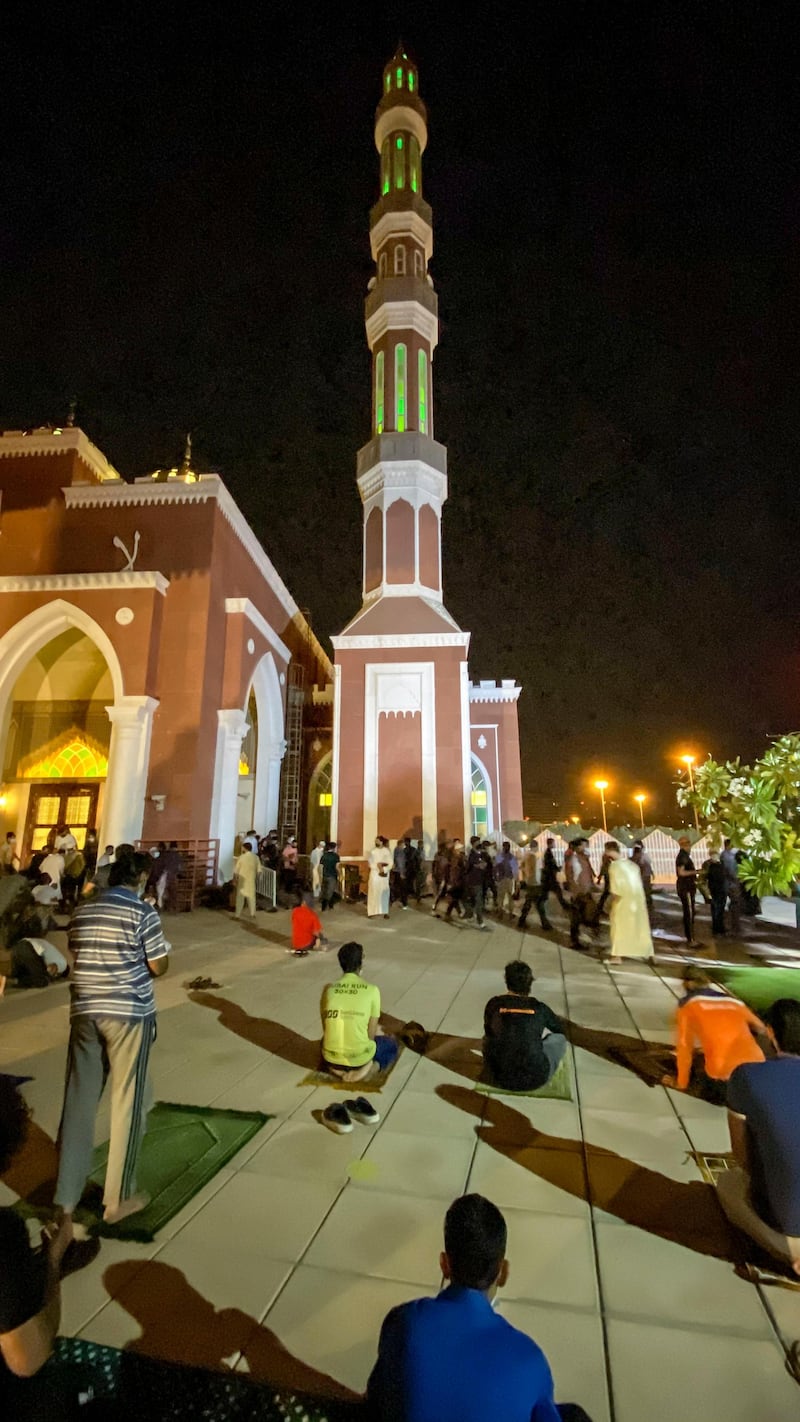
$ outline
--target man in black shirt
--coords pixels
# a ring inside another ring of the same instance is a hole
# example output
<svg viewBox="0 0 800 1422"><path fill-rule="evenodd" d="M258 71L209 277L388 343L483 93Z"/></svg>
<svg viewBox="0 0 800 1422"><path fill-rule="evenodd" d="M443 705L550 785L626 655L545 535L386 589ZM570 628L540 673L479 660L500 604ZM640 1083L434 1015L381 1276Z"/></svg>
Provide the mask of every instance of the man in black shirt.
<svg viewBox="0 0 800 1422"><path fill-rule="evenodd" d="M486 1005L484 1016L484 1060L493 1083L510 1091L534 1090L546 1084L554 1074L566 1051L566 1041L560 1019L548 1006L529 994L534 975L528 964L516 959L505 967L506 994L494 997Z"/></svg>
<svg viewBox="0 0 800 1422"><path fill-rule="evenodd" d="M687 943L690 947L695 946L694 933L695 903L697 880L696 868L690 854L691 842L687 835L679 838L679 852L676 859L676 889L682 905L684 933Z"/></svg>
<svg viewBox="0 0 800 1422"><path fill-rule="evenodd" d="M71 1229L63 1223L43 1233L41 1249L31 1248L26 1223L9 1207L0 1210L0 1416L7 1419L46 1415L37 1411L40 1389L32 1380L50 1356L60 1320L60 1278L64 1256L71 1239ZM24 1143L28 1128L28 1109L18 1089L6 1078L0 1077L0 1174L4 1173ZM64 1411L49 1414L54 1417L72 1415Z"/></svg>

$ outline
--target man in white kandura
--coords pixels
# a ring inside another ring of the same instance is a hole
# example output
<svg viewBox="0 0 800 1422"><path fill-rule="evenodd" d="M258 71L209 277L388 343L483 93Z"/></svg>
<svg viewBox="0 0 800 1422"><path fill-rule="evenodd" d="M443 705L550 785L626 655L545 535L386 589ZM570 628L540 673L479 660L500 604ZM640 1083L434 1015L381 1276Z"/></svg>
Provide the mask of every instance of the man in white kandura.
<svg viewBox="0 0 800 1422"><path fill-rule="evenodd" d="M610 861L609 872L609 885L612 898L610 917L611 950L610 961L614 962L624 958L650 958L654 954L646 899L640 869L632 860L622 856L619 844L611 840L604 848Z"/></svg>
<svg viewBox="0 0 800 1422"><path fill-rule="evenodd" d="M390 873L394 859L388 845L388 840L382 836L376 836L375 847L369 852L369 872L367 917L379 916L389 918L390 891Z"/></svg>

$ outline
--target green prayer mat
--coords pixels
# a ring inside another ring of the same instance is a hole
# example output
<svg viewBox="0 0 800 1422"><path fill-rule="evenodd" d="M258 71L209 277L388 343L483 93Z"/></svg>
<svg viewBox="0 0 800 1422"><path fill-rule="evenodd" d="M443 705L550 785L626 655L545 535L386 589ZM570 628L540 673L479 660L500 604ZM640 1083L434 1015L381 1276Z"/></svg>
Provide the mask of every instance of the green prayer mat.
<svg viewBox="0 0 800 1422"><path fill-rule="evenodd" d="M570 1101L573 1099L570 1073L568 1061L565 1057L559 1064L552 1078L542 1087L526 1091L513 1091L479 1080L475 1085L475 1089L479 1094L519 1097L529 1097Z"/></svg>
<svg viewBox="0 0 800 1422"><path fill-rule="evenodd" d="M102 1221L102 1204L79 1205L74 1219L88 1228L91 1234L116 1239L150 1242L169 1220L192 1199L263 1126L270 1117L262 1112L232 1110L157 1102L149 1114L137 1172L137 1188L151 1196L147 1208L114 1226ZM95 1149L90 1185L102 1188L108 1154L108 1142ZM52 1211L21 1200L16 1208L25 1216L46 1217Z"/></svg>
<svg viewBox="0 0 800 1422"><path fill-rule="evenodd" d="M339 1422L353 1422L364 1413L360 1403L352 1404L330 1401L252 1381L245 1374L186 1366L116 1349L82 1339L59 1338L52 1358L38 1376L49 1384L54 1397L73 1398L77 1392L91 1387L98 1404L109 1402L108 1416L147 1418L149 1422L228 1422ZM67 1414L53 1411L53 1417Z"/></svg>

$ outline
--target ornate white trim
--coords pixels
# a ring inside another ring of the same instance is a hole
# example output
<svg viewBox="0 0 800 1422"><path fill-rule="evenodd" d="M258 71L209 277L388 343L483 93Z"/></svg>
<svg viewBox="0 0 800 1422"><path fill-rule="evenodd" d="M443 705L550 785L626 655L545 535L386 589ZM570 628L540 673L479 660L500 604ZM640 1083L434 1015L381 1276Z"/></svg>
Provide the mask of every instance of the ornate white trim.
<svg viewBox="0 0 800 1422"><path fill-rule="evenodd" d="M125 571L114 572L37 575L12 575L0 577L0 593L82 591L146 590L154 588L164 596L169 587L169 580L160 573L153 571Z"/></svg>
<svg viewBox="0 0 800 1422"><path fill-rule="evenodd" d="M352 636L345 634L330 638L336 652L351 650L385 650L420 649L436 647L463 647L468 651L471 633L465 632L447 633L385 634L369 636Z"/></svg>
<svg viewBox="0 0 800 1422"><path fill-rule="evenodd" d="M438 318L419 302L410 300L395 302L384 302L364 321L369 349L372 350L376 342L390 330L413 330L423 337L430 345L432 353L438 343Z"/></svg>
<svg viewBox="0 0 800 1422"><path fill-rule="evenodd" d="M341 665L334 663L333 668L334 709L333 714L332 759L332 803L330 827L330 838L335 843L338 839L339 792L340 782L341 717Z"/></svg>
<svg viewBox="0 0 800 1422"><path fill-rule="evenodd" d="M469 702L501 702L510 703L518 700L522 687L512 680L502 681L499 685L493 681L483 681L476 685L469 685Z"/></svg>
<svg viewBox="0 0 800 1422"><path fill-rule="evenodd" d="M388 133L397 132L410 132L418 139L421 154L427 145L427 125L418 110L404 104L394 104L381 111L376 121L374 135L377 152L381 152L383 141Z"/></svg>
<svg viewBox="0 0 800 1422"><path fill-rule="evenodd" d="M407 235L424 247L427 262L431 261L433 250L432 226L417 212L412 209L404 209L397 211L386 211L370 230L370 242L373 261L377 262L380 249L389 237Z"/></svg>
<svg viewBox="0 0 800 1422"><path fill-rule="evenodd" d="M66 427L60 430L50 430L32 431L29 435L19 430L0 433L0 457L29 457L35 455L61 454L71 449L101 482L121 481L121 476L100 451L78 427Z"/></svg>
<svg viewBox="0 0 800 1422"><path fill-rule="evenodd" d="M290 651L252 602L246 598L225 598L225 611L227 615L238 614L244 615L247 619L274 649L282 659L284 663L288 665L291 659Z"/></svg>
<svg viewBox="0 0 800 1422"><path fill-rule="evenodd" d="M210 473L189 484L177 479L160 484L148 477L133 484L125 483L101 486L72 486L63 490L67 508L194 503L215 500L224 516L241 542L259 573L271 589L291 619L300 615L297 605L220 476ZM318 660L326 667L330 666L329 659L310 628L307 634Z"/></svg>
<svg viewBox="0 0 800 1422"><path fill-rule="evenodd" d="M384 491L393 495L389 502L402 497L404 492L417 491L428 495L442 503L447 500L448 488L447 477L422 460L411 460L404 462L391 462L381 461L359 476L357 482L363 504Z"/></svg>
<svg viewBox="0 0 800 1422"><path fill-rule="evenodd" d="M315 683L312 689L312 700L314 705L333 705L334 699L334 690L333 683L329 682L325 686L320 687Z"/></svg>

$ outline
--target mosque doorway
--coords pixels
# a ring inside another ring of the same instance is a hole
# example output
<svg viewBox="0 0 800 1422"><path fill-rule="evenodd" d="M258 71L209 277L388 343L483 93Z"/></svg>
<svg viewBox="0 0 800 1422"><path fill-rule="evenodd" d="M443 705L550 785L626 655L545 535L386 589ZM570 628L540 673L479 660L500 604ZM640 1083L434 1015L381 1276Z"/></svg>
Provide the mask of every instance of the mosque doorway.
<svg viewBox="0 0 800 1422"><path fill-rule="evenodd" d="M88 829L97 829L108 772L111 726L106 707L115 703L113 679L108 664L95 642L78 627L70 627L54 636L29 658L17 675L7 703L3 729L3 791L20 839L23 864L34 851L44 848L54 828L68 823L82 848Z"/></svg>

